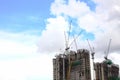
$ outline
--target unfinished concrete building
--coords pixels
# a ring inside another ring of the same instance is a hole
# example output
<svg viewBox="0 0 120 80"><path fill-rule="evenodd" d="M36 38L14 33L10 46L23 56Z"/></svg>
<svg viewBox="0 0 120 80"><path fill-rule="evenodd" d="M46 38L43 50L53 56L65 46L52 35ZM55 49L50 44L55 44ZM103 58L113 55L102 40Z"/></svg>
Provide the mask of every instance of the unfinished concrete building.
<svg viewBox="0 0 120 80"><path fill-rule="evenodd" d="M96 76L96 80L118 80L119 74L119 65L115 64L108 65L106 62L106 61L101 62L103 63L95 63L95 70Z"/></svg>
<svg viewBox="0 0 120 80"><path fill-rule="evenodd" d="M63 78L66 78L67 75L67 65L68 65L68 61L67 58L63 58L63 56L65 56L66 55L60 54L56 56L56 58L53 59L53 78L54 80L63 80ZM65 70L63 71L63 70ZM63 61L64 61L64 62ZM64 64L63 64L64 63Z"/></svg>
<svg viewBox="0 0 120 80"><path fill-rule="evenodd" d="M66 55L61 54L57 55L53 60L53 79L56 80L91 80L91 76L90 65L90 58L89 51L85 49L80 49L78 50L76 51L78 52L72 51L70 51L69 54L64 54Z"/></svg>

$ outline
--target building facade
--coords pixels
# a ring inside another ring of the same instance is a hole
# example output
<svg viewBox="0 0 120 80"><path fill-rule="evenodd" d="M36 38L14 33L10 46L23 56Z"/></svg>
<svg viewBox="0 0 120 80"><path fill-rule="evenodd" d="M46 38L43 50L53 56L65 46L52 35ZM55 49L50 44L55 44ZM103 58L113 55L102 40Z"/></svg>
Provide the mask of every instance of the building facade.
<svg viewBox="0 0 120 80"><path fill-rule="evenodd" d="M53 79L56 80L91 80L91 76L90 65L90 57L89 53L90 54L88 50L84 49L81 49L77 50L77 52L73 51L70 51L69 54L63 55L60 54L56 56L53 60Z"/></svg>
<svg viewBox="0 0 120 80"><path fill-rule="evenodd" d="M117 79L119 76L119 65L115 64L108 65L106 62L106 61L101 62L103 63L95 63L95 68L96 80L117 80Z"/></svg>

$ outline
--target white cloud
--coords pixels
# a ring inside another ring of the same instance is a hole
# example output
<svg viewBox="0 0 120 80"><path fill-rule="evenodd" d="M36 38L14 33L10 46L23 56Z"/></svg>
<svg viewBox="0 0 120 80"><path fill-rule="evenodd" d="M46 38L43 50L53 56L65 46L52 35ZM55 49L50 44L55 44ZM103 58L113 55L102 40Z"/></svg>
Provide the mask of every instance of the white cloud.
<svg viewBox="0 0 120 80"><path fill-rule="evenodd" d="M48 25L47 23L46 28L42 33L41 37L39 39L39 44L38 42L39 50L39 51L44 52L51 53L52 52L59 51L59 49L63 49L63 48L65 45L64 31L68 30L67 29L68 23L65 19L64 17L59 16L55 18L49 18L47 21Z"/></svg>
<svg viewBox="0 0 120 80"><path fill-rule="evenodd" d="M47 77L47 80L49 79L52 80L52 79L51 75L52 77L51 71L52 73L51 65L52 67L52 61L50 56L44 55L37 55L39 56L35 56L30 58L21 59L13 60L6 61L8 60L2 61L0 61L1 66L0 67L0 72L1 70L0 75L0 79L3 80L22 80L20 79L24 80L28 80L26 79L32 77L36 77L36 76L40 79ZM48 66L49 64L49 68Z"/></svg>
<svg viewBox="0 0 120 80"><path fill-rule="evenodd" d="M43 79L46 80L52 80L52 55L45 55L37 52L37 44L36 46L39 36L35 35L31 35L32 31L30 31L30 33L26 31L27 32L15 33L5 32L1 31L0 34L0 65L1 63L0 70L0 80L37 80L37 78L41 80ZM48 66L49 64L49 68Z"/></svg>
<svg viewBox="0 0 120 80"><path fill-rule="evenodd" d="M37 44L37 38L39 37L35 36L30 35L32 36L28 35L30 34L19 33L13 34L15 33L3 32L1 30L0 34L1 38L0 36L0 55L16 55L23 54L24 55L29 54L33 54L33 52L35 52L37 47L36 46L35 41Z"/></svg>
<svg viewBox="0 0 120 80"><path fill-rule="evenodd" d="M68 2L64 0L55 0L53 4L51 6L51 13L54 15L58 15L56 16L63 14L71 17L75 17L76 18L84 15L88 13L89 11L90 13L90 10L88 6L83 2L78 1L74 0L68 0Z"/></svg>
<svg viewBox="0 0 120 80"><path fill-rule="evenodd" d="M77 22L79 26L89 32L92 32L95 36L94 45L95 43L96 51L102 51L103 54L105 48L107 48L108 47L104 45L107 45L109 39L112 38L111 49L110 51L119 51L120 43L119 41L120 37L119 38L120 30L119 26L120 24L119 16L120 8L119 10L120 6L118 2L120 1L120 0L115 1L113 0L108 1L108 0L105 1L101 0L97 0L95 1L97 5L96 7L96 11L94 12L90 11L89 7L84 3L79 1L73 0L71 0L67 3L64 1L59 2L59 4L56 0L55 3L52 4L51 11L54 15L59 15L57 14L61 15L63 14L74 18L78 20L78 22Z"/></svg>
<svg viewBox="0 0 120 80"><path fill-rule="evenodd" d="M118 51L119 53L120 47L119 49L120 45L120 41L119 43L120 36L119 38L120 30L119 23L120 25L119 16L119 10L118 8L120 7L119 2L120 0L115 0L117 1L111 0L107 1L109 0L103 1L104 0L99 1L101 0L95 0L98 5L96 9L96 15L99 17L96 19L99 19L99 24L100 22L99 26L102 30L104 32L98 33L100 34L95 34L96 36L96 40L95 42L98 47L97 49L99 49L99 51L105 50L104 49L108 46L104 46L108 44L108 41L111 37L112 41L111 46L111 50L109 50L113 52L113 51L117 52ZM98 45L97 44L97 43L101 43Z"/></svg>
<svg viewBox="0 0 120 80"><path fill-rule="evenodd" d="M83 16L78 18L78 22L79 26L89 32L97 32L96 29L97 31L99 27L99 23L97 19L96 18L96 14L91 12L92 13L87 13L87 14Z"/></svg>
<svg viewBox="0 0 120 80"><path fill-rule="evenodd" d="M94 12L90 10L89 6L85 5L87 4L83 2L81 2L78 0L68 0L68 3L67 0L56 0L52 3L51 8L51 14L55 16L57 16L56 17L48 19L49 20L45 31L43 31L42 35L40 38L40 42L42 43L40 47L38 47L45 51L50 51L51 49L54 53L54 50L58 50L61 47L63 47L64 42L63 38L65 37L62 37L61 38L57 36L59 34L57 33L61 34L61 37L64 34L58 31L58 29L60 30L66 24L63 24L60 26L57 25L61 25L57 22L59 16L63 16L63 22L67 17L65 16L68 16L77 20L77 22L76 22L80 27L80 28L84 29L88 32L92 32L95 36L95 38L93 41L89 41L94 45L96 53L96 57L101 59L102 58L97 55L102 55L100 56L104 57L104 52L108 46L107 47L110 37L112 40L111 44L110 53L112 54L115 52L119 54L120 48L120 41L119 43L120 37L119 38L120 30L120 21L119 17L120 9L120 0L93 0L96 4L96 9ZM78 41L79 44L77 44L81 46L83 45L84 47L85 41ZM52 41L49 41L48 38L52 39ZM53 30L52 29L56 27L57 26L57 28ZM55 32L57 35L53 34ZM80 38L81 40L81 35ZM120 58L120 55L118 55L119 56ZM74 28L76 28L75 26ZM52 43L52 47L51 45ZM60 40L61 39L63 40Z"/></svg>

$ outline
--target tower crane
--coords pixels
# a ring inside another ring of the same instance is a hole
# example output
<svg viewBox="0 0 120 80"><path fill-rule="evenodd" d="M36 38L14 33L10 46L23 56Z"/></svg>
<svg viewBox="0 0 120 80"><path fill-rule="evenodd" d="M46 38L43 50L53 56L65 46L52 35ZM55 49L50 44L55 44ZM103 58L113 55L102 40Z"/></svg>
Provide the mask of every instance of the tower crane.
<svg viewBox="0 0 120 80"><path fill-rule="evenodd" d="M110 77L111 77L111 72L109 66L110 68L112 63L113 64L111 60L109 58L108 60L109 49L110 51L111 40L113 39L110 39L108 45L107 51L106 51L105 55L104 59L105 57L105 62L107 65L107 72L108 70L107 76Z"/></svg>
<svg viewBox="0 0 120 80"><path fill-rule="evenodd" d="M69 43L70 39L69 41L70 35L71 26L72 20L70 23L68 35L67 36L64 30L65 42L65 48L66 46L65 51L63 55L63 79L64 80L70 80L71 64L72 64L72 63L70 59L70 50L69 52L70 47L73 43L74 42L77 50L76 38L77 39L83 31L82 29L76 37L74 37L73 41L71 41L70 45ZM67 72L68 70L67 75L67 79L65 77L65 72L66 74L65 69L65 57L64 59L65 56L64 55L68 55L68 64L69 62L68 66L69 64L68 68Z"/></svg>
<svg viewBox="0 0 120 80"><path fill-rule="evenodd" d="M64 32L65 40L65 50L63 56L63 80L66 80L65 73L66 73L65 70L65 55L69 55L69 61L68 59L69 63L69 66L70 64L70 58L69 51L70 47L69 44L69 40L71 27L72 20L70 23L68 35L67 37L65 30ZM68 68L69 68L70 71L70 66ZM67 77L68 79L68 74Z"/></svg>
<svg viewBox="0 0 120 80"><path fill-rule="evenodd" d="M69 55L69 64L67 76L67 80L70 80L70 76L71 66L72 63L70 59L70 53ZM80 35L83 31L81 30L77 36L75 37L74 38L72 42L70 43L69 47L70 49L70 47L73 43L74 42L77 50L77 45L76 40Z"/></svg>
<svg viewBox="0 0 120 80"><path fill-rule="evenodd" d="M108 48L106 52L106 54L104 58L107 60L109 58L107 58L109 53L111 42L112 39L109 40Z"/></svg>
<svg viewBox="0 0 120 80"><path fill-rule="evenodd" d="M88 39L87 40L91 53L93 61L94 60L94 56L95 52L94 53L94 48L92 49Z"/></svg>
<svg viewBox="0 0 120 80"><path fill-rule="evenodd" d="M105 54L104 60L105 59L107 64L110 65L112 64L112 62L109 58L108 60L108 56L110 49L110 47L112 39L110 39L109 42L107 50Z"/></svg>
<svg viewBox="0 0 120 80"><path fill-rule="evenodd" d="M93 80L96 80L95 72L94 59L95 51L94 50L94 46L93 48L93 49L92 49L88 39L87 40L91 53L92 60L93 66Z"/></svg>

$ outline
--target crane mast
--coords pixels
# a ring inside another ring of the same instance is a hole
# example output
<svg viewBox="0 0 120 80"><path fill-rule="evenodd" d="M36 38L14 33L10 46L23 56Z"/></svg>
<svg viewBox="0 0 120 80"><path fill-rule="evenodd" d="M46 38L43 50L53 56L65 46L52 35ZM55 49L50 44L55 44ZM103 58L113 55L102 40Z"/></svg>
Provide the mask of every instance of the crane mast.
<svg viewBox="0 0 120 80"><path fill-rule="evenodd" d="M70 37L70 33L72 20L70 23L68 35L67 36L64 30L65 41L65 45L66 45L65 51L63 55L64 55L63 58L63 80L70 80L71 64L72 64L72 63L70 59L70 55L69 51L70 47L73 43L74 42L77 50L77 45L76 40L80 35L83 31L83 30L79 32L79 34L75 37L74 37L73 41L71 41L70 45L69 43L70 39L69 41ZM68 56L68 62L69 66L68 66L67 79L65 77L65 72L66 74L65 69L65 54L69 55Z"/></svg>
<svg viewBox="0 0 120 80"><path fill-rule="evenodd" d="M69 44L69 39L71 27L71 24L72 20L70 23L68 35L67 37L65 32L64 30L65 42L65 47L66 45L65 51L63 55L63 80L66 80L65 75L66 71L65 73L65 56L66 54L69 55L69 61L68 59L69 63L70 66L70 57L69 52L70 46L68 46ZM69 68L70 70L70 67ZM67 76L68 78L68 75Z"/></svg>
<svg viewBox="0 0 120 80"><path fill-rule="evenodd" d="M110 39L109 42L106 54L104 58L107 60L109 58L107 58L109 53L111 42L112 39Z"/></svg>
<svg viewBox="0 0 120 80"><path fill-rule="evenodd" d="M93 70L92 68L93 74L93 80L96 80L95 72L94 61L94 57L95 51L94 53L94 48L92 49L88 39L87 40L91 53L92 60L93 66Z"/></svg>

